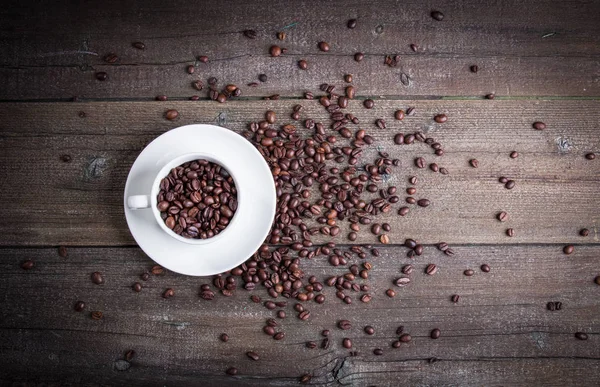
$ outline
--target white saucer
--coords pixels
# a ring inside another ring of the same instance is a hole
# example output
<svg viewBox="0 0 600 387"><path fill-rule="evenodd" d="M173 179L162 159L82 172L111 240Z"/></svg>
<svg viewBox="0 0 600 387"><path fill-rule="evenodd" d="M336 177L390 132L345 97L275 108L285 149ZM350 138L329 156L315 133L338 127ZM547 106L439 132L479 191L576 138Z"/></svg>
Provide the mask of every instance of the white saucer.
<svg viewBox="0 0 600 387"><path fill-rule="evenodd" d="M124 194L124 209L129 228L136 242L147 255L163 267L178 273L196 276L205 276L225 272L243 263L260 247L269 232L275 214L276 202L276 192L271 172L265 160L253 145L243 137L230 130L212 125L197 124L180 127L165 133L154 140L142 151L132 166L127 179ZM167 234L158 224L150 208L133 210L127 207L127 197L134 195L149 195L154 181L158 173L168 162L181 155L195 152L209 152L226 160L232 175L234 174L241 201L235 214L238 219L225 229L222 236L213 242L201 245L193 245L179 241Z"/></svg>

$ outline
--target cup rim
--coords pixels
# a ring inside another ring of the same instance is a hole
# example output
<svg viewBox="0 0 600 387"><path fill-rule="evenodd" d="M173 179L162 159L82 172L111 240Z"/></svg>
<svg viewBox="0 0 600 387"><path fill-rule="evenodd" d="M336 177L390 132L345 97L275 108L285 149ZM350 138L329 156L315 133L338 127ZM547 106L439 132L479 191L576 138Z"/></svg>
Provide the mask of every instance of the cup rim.
<svg viewBox="0 0 600 387"><path fill-rule="evenodd" d="M226 232L232 229L235 223L237 222L241 204L241 194L239 185L234 173L232 173L226 162L221 158L208 152L191 152L179 156L165 164L158 173L154 181L150 195L150 206L157 222L163 231L178 241L195 245L203 245L211 243L221 239ZM167 176L170 170L184 163L198 159L205 159L211 162L218 164L222 167L225 168L234 181L236 188L236 198L238 205L233 217L225 228L218 234L210 238L205 239L187 238L181 236L177 234L172 230L168 228L160 216L160 212L157 207L158 203L158 193L160 189L160 181Z"/></svg>

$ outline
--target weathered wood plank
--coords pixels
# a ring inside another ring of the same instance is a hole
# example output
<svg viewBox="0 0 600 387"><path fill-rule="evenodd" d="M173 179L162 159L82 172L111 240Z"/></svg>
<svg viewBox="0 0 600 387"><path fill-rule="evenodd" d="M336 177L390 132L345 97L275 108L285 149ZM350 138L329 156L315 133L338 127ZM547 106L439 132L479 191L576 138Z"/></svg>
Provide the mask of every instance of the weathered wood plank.
<svg viewBox="0 0 600 387"><path fill-rule="evenodd" d="M260 332L265 319L275 314L247 299L249 294L267 295L262 289L251 292L240 290L231 298L219 296L211 302L198 299L199 285L210 281L171 273L145 281L142 293L135 293L129 288L152 263L138 248L71 248L67 259L58 257L55 249L0 249L0 287L2 300L0 336L0 362L8 366L0 369L0 380L13 380L114 383L124 379L135 386L156 381L189 384L201 378L211 385L228 382L223 370L233 365L241 371L238 380L248 385L293 385L301 374L314 373L314 384L388 385L402 377L410 384L461 385L531 384L535 380L543 380L545 385L578 384L597 385L600 357L597 285L593 281L597 271L598 246L579 246L575 255L566 258L551 246L456 246L457 255L451 259L429 246L423 256L410 261L399 247L381 248L381 257L367 259L373 264L368 281L374 298L369 304L359 303L357 293L351 293L356 302L347 306L334 297L334 289L325 287L326 304L304 303L313 313L308 321L298 321L290 303L284 309L289 316L280 323L287 337L278 343ZM391 300L383 294L406 262L416 265L411 284ZM321 280L344 269L330 267L324 257L301 261L303 271ZM305 340L320 341L320 330L331 329L332 347L328 350L304 348ZM398 324L413 336L413 341L396 350L389 347ZM115 362L130 348L137 353L128 371L117 371ZM350 337L360 355L353 359L341 345L342 337ZM88 277L92 271L103 271L107 282L101 286L92 284ZM341 318L350 320L354 328L343 332L334 326ZM562 301L563 309L552 313L545 308L547 301ZM24 259L33 259L37 266L27 273L19 267ZM439 272L433 277L422 272L428 263L438 264ZM175 288L176 296L168 301L159 296L166 287ZM76 300L86 301L86 312L78 313L71 309ZM101 322L90 319L90 310L103 310L105 317ZM255 363L244 357L247 350L257 351L262 359ZM427 337L431 329L440 328L443 334L437 341ZM573 337L575 330L589 333L588 341L579 341ZM365 325L372 325L377 333L369 337L361 331ZM487 275L477 269L484 262L493 268ZM477 270L473 277L462 276L462 271L469 267ZM219 341L218 336L225 331L231 338L226 344ZM379 358L370 354L374 348L382 348L385 354ZM458 305L449 301L450 294L461 294ZM440 361L429 363L431 357Z"/></svg>
<svg viewBox="0 0 600 387"><path fill-rule="evenodd" d="M507 96L560 95L598 96L600 89L598 79L600 28L589 15L600 13L598 2L508 1L482 5L474 0L455 2L447 0L436 3L435 8L444 12L445 18L441 23L430 18L431 6L417 1L400 4L390 1L367 4L361 1L334 3L307 2L302 4L302 18L297 8L286 3L261 0L247 4L238 1L203 4L176 2L166 7L160 2L145 2L135 7L115 1L90 4L84 8L60 3L50 7L20 2L0 12L3 29L0 33L0 100L84 97L93 98L152 98L160 93L183 98L197 93L190 86L191 79L215 76L224 82L242 85L255 80L259 73L267 73L271 80L255 89L244 87L244 96L262 96L277 93L288 96L297 96L321 83L339 80L345 72L354 72L360 95L481 95L491 92ZM207 55L212 59L208 65L201 64L194 76L187 75L184 68L199 55ZM278 43L290 50L285 58L269 58L268 47ZM402 58L400 67L390 69L382 64L385 54L400 54ZM109 66L101 60L109 52L117 53L121 60ZM332 48L329 54L318 52L317 41L327 40ZM240 31L253 28L259 32L256 40L245 39ZM302 72L295 64L301 57L309 61L312 69ZM95 71L107 71L110 80L100 83L94 79ZM358 51L366 52L367 58L360 65L351 56ZM359 18L358 27L352 31L345 26L348 18ZM412 82L408 87L399 82L401 71L410 76ZM131 42L143 40L148 48L143 51L132 48ZM286 41L279 42L274 34L282 29L287 32ZM478 64L481 70L477 75L468 71L471 64ZM409 49L411 42L420 46L416 53Z"/></svg>
<svg viewBox="0 0 600 387"><path fill-rule="evenodd" d="M421 238L424 243L434 243L444 240L451 243L597 243L598 204L600 200L600 163L584 159L583 154L600 149L598 101L409 101L417 110L417 114L400 122L392 119L394 109L407 107L407 101L380 101L372 111L359 107L360 101L352 101L351 108L377 142L364 151L363 162L373 162L379 149L402 161L387 183L396 185L403 193L410 175L420 176L417 198L426 197L434 203L427 209L416 208L406 218L399 217L394 211L381 217L381 221L392 223L392 243L400 243L407 236ZM286 117L297 102L306 106L302 119L310 117L327 124L328 119L322 107L313 101L244 101L221 105L211 102L121 103L1 104L0 110L2 201L12 204L0 207L0 217L11 220L0 225L0 244L50 245L63 244L86 245L119 245L132 243L122 212L122 192L129 168L142 148L156 136L173 127L191 123L217 123L239 132L246 129L249 121L261 119L267 107L274 109L280 118L279 123L290 122ZM438 158L426 145L399 146L392 143L393 136L397 131L410 132L422 130L443 144L446 154ZM435 162L450 169L450 175L446 176L415 168L412 159L423 155L428 162ZM174 123L163 119L162 115L167 108L177 108L182 118ZM517 180L516 189L506 190L496 180L503 175ZM449 121L442 125L433 123L432 117L441 111L449 115ZM493 217L500 210L508 211L511 219L508 223L497 222ZM531 122L542 118L549 127L544 131L532 130ZM387 118L388 129L372 129L375 118ZM376 242L375 238L363 229L357 243ZM586 239L576 235L581 227L591 228L592 236ZM506 227L515 228L516 237L508 238L503 234ZM478 169L471 168L467 163L472 157L481 161ZM71 154L73 162L64 164L60 159L61 154ZM511 159L507 156L513 149L520 153L519 159ZM23 188L23 176L27 177L27 188ZM86 111L86 117L79 118L79 111Z"/></svg>

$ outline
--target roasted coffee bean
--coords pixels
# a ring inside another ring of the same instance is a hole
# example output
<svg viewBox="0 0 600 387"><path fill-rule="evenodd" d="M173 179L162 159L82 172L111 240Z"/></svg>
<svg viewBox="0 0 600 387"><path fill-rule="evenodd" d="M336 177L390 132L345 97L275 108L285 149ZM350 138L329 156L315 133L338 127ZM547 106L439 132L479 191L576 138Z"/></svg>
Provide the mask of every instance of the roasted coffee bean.
<svg viewBox="0 0 600 387"><path fill-rule="evenodd" d="M272 45L270 48L269 52L272 57L277 57L281 56L282 52L282 48L276 45Z"/></svg>
<svg viewBox="0 0 600 387"><path fill-rule="evenodd" d="M145 44L141 42L135 42L131 44L133 45L132 46L137 49L142 50L146 49L145 48Z"/></svg>
<svg viewBox="0 0 600 387"><path fill-rule="evenodd" d="M490 93L485 95L485 99L486 99L490 100L495 99L495 95L494 93Z"/></svg>
<svg viewBox="0 0 600 387"><path fill-rule="evenodd" d="M248 358L249 358L254 361L258 361L259 360L259 356L256 352L250 351L249 350L246 354Z"/></svg>
<svg viewBox="0 0 600 387"><path fill-rule="evenodd" d="M383 355L383 350L379 348L377 348L373 350L373 354L377 356L379 356Z"/></svg>
<svg viewBox="0 0 600 387"><path fill-rule="evenodd" d="M309 383L312 378L312 375L310 374L305 374L300 377L299 381L301 384L305 384Z"/></svg>
<svg viewBox="0 0 600 387"><path fill-rule="evenodd" d="M600 275L598 276L596 276L594 280L595 284L600 286Z"/></svg>
<svg viewBox="0 0 600 387"><path fill-rule="evenodd" d="M431 16L434 20L441 21L442 21L444 17L443 13L439 11L433 11L431 12Z"/></svg>
<svg viewBox="0 0 600 387"><path fill-rule="evenodd" d="M118 57L117 55L113 53L108 53L110 54L105 55L103 59L104 59L105 62L112 64L117 62L119 58Z"/></svg>
<svg viewBox="0 0 600 387"><path fill-rule="evenodd" d="M353 29L355 28L357 24L357 20L355 19L350 19L349 21L348 19L347 26L348 28Z"/></svg>
<svg viewBox="0 0 600 387"><path fill-rule="evenodd" d="M430 337L433 339L438 339L440 337L441 333L441 332L438 328L434 329L430 332Z"/></svg>
<svg viewBox="0 0 600 387"><path fill-rule="evenodd" d="M481 271L486 273L490 272L491 269L489 265L485 264L483 264L483 266L482 264L480 268L481 270Z"/></svg>
<svg viewBox="0 0 600 387"><path fill-rule="evenodd" d="M330 49L330 47L328 43L323 41L319 42L318 45L319 50L320 50L324 52L328 52Z"/></svg>
<svg viewBox="0 0 600 387"><path fill-rule="evenodd" d="M132 287L132 289L136 292L141 292L142 288L142 287L141 283L137 282L136 281Z"/></svg>
<svg viewBox="0 0 600 387"><path fill-rule="evenodd" d="M197 60L202 63L207 63L209 59L208 56L202 55L203 56L199 56L198 55Z"/></svg>
<svg viewBox="0 0 600 387"><path fill-rule="evenodd" d="M361 302L366 303L370 302L372 298L373 297L369 294L363 294L360 298Z"/></svg>
<svg viewBox="0 0 600 387"><path fill-rule="evenodd" d="M478 160L476 159L471 159L470 161L469 159L469 164L474 168L478 168L479 164Z"/></svg>
<svg viewBox="0 0 600 387"><path fill-rule="evenodd" d="M508 180L505 185L505 188L508 189L512 189L514 188L516 184L514 180Z"/></svg>
<svg viewBox="0 0 600 387"><path fill-rule="evenodd" d="M342 342L342 346L347 349L351 349L352 347L352 343L351 339L347 338L343 338Z"/></svg>
<svg viewBox="0 0 600 387"><path fill-rule="evenodd" d="M433 264L429 264L426 268L425 272L429 275L433 275L437 273L438 268L437 265Z"/></svg>
<svg viewBox="0 0 600 387"><path fill-rule="evenodd" d="M222 333L219 337L219 339L223 342L227 342L229 341L229 337L226 333Z"/></svg>
<svg viewBox="0 0 600 387"><path fill-rule="evenodd" d="M163 293L163 298L169 299L167 298L172 298L175 294L174 290L171 288L167 288Z"/></svg>
<svg viewBox="0 0 600 387"><path fill-rule="evenodd" d="M371 99L367 99L363 102L363 106L368 109L372 109L374 106L374 101Z"/></svg>
<svg viewBox="0 0 600 387"><path fill-rule="evenodd" d="M281 339L285 338L285 333L283 332L278 332L273 335L273 339L278 340L283 340Z"/></svg>
<svg viewBox="0 0 600 387"><path fill-rule="evenodd" d="M363 330L364 330L365 333L369 335L373 335L375 332L374 328L372 326L368 325L369 326L365 326Z"/></svg>
<svg viewBox="0 0 600 387"><path fill-rule="evenodd" d="M159 265L154 265L151 269L151 273L154 275L160 275L164 273L164 269Z"/></svg>
<svg viewBox="0 0 600 387"><path fill-rule="evenodd" d="M585 158L588 160L594 160L596 157L595 153L591 152L585 155Z"/></svg>
<svg viewBox="0 0 600 387"><path fill-rule="evenodd" d="M375 122L376 126L380 129L384 129L386 128L386 124L384 120L382 119L377 119Z"/></svg>
<svg viewBox="0 0 600 387"><path fill-rule="evenodd" d="M452 295L451 297L451 301L454 303L458 303L458 302L460 298L460 296L458 295Z"/></svg>
<svg viewBox="0 0 600 387"><path fill-rule="evenodd" d="M352 325L351 325L350 321L346 320L339 320L337 324L338 328L343 330L347 330L351 329Z"/></svg>
<svg viewBox="0 0 600 387"><path fill-rule="evenodd" d="M579 235L585 237L587 237L589 234L589 230L586 228L584 228L580 230Z"/></svg>
<svg viewBox="0 0 600 387"><path fill-rule="evenodd" d="M414 267L412 265L408 264L408 265L403 266L401 270L402 273L408 275L412 274Z"/></svg>
<svg viewBox="0 0 600 387"><path fill-rule="evenodd" d="M532 125L534 129L538 130L542 130L546 129L546 124L542 122L538 121L537 121L532 124Z"/></svg>
<svg viewBox="0 0 600 387"><path fill-rule="evenodd" d="M404 342L402 343L407 343L411 341L412 339L411 335L407 334L401 334L399 337L399 341Z"/></svg>
<svg viewBox="0 0 600 387"><path fill-rule="evenodd" d="M393 289L387 289L386 291L386 295L391 298L394 297L395 297L396 293Z"/></svg>
<svg viewBox="0 0 600 387"><path fill-rule="evenodd" d="M430 201L427 199L420 199L417 201L417 205L421 207L426 207L430 205Z"/></svg>
<svg viewBox="0 0 600 387"><path fill-rule="evenodd" d="M298 67L303 70L307 70L308 66L308 64L306 60L303 59L298 61Z"/></svg>
<svg viewBox="0 0 600 387"><path fill-rule="evenodd" d="M91 275L91 279L93 283L99 285L104 284L104 278L101 272L93 272Z"/></svg>
<svg viewBox="0 0 600 387"><path fill-rule="evenodd" d="M286 36L287 36L285 32L281 31L276 34L277 38L277 39L282 41L285 40Z"/></svg>
<svg viewBox="0 0 600 387"><path fill-rule="evenodd" d="M471 66L470 67L470 71L474 73L477 73L479 69L477 65L473 65Z"/></svg>
<svg viewBox="0 0 600 387"><path fill-rule="evenodd" d="M108 79L108 74L106 72L100 71L102 72L96 72L95 74L95 78L99 81L106 81L104 80Z"/></svg>
<svg viewBox="0 0 600 387"><path fill-rule="evenodd" d="M238 372L237 368L233 367L231 367L226 370L226 374L231 375L229 376L234 376L238 374Z"/></svg>
<svg viewBox="0 0 600 387"><path fill-rule="evenodd" d="M193 88L200 91L201 90L205 87L204 86L203 82L199 80L196 80L191 83L191 84Z"/></svg>
<svg viewBox="0 0 600 387"><path fill-rule="evenodd" d="M496 216L499 221L504 222L508 220L508 214L504 211L501 212L496 215L498 216Z"/></svg>
<svg viewBox="0 0 600 387"><path fill-rule="evenodd" d="M356 52L358 53L355 53L354 58L355 61L358 62L362 61L364 58L364 54L360 52Z"/></svg>
<svg viewBox="0 0 600 387"><path fill-rule="evenodd" d="M471 269L467 269L464 271L464 275L467 276L472 276L474 273L475 272Z"/></svg>
<svg viewBox="0 0 600 387"><path fill-rule="evenodd" d="M426 163L425 162L424 158L420 157L419 157L414 160L414 161L416 167L421 169L425 168Z"/></svg>
<svg viewBox="0 0 600 387"><path fill-rule="evenodd" d="M350 99L354 99L356 92L354 87L352 86L347 86L345 90L346 97Z"/></svg>
<svg viewBox="0 0 600 387"><path fill-rule="evenodd" d="M394 116L396 120L403 120L405 116L405 112L402 110L396 110Z"/></svg>
<svg viewBox="0 0 600 387"><path fill-rule="evenodd" d="M434 121L438 123L443 123L447 122L448 117L444 114L439 114L434 117Z"/></svg>
<svg viewBox="0 0 600 387"><path fill-rule="evenodd" d="M512 151L509 155L510 158L514 159L518 157L519 156L518 152L514 151Z"/></svg>
<svg viewBox="0 0 600 387"><path fill-rule="evenodd" d="M573 253L574 251L574 246L572 245L566 245L565 247L564 245L563 252L564 254L569 255Z"/></svg>
<svg viewBox="0 0 600 387"><path fill-rule="evenodd" d="M305 346L310 349L315 349L317 347L317 343L313 341L309 341L305 343Z"/></svg>
<svg viewBox="0 0 600 387"><path fill-rule="evenodd" d="M586 333L582 332L576 332L574 337L580 340L586 340L588 339L588 335Z"/></svg>
<svg viewBox="0 0 600 387"><path fill-rule="evenodd" d="M95 311L91 312L91 318L94 320L101 320L103 317L103 313L100 311Z"/></svg>
<svg viewBox="0 0 600 387"><path fill-rule="evenodd" d="M514 235L514 230L513 228L510 228L506 229L506 235L510 237L513 237Z"/></svg>
<svg viewBox="0 0 600 387"><path fill-rule="evenodd" d="M500 177L499 180L500 183L505 184L508 182L508 178L504 177Z"/></svg>
<svg viewBox="0 0 600 387"><path fill-rule="evenodd" d="M430 170L432 170L432 171L437 173L440 170L439 166L435 163L431 163L429 166Z"/></svg>
<svg viewBox="0 0 600 387"><path fill-rule="evenodd" d="M402 207L398 210L398 214L401 216L406 216L409 212L409 208L407 207Z"/></svg>
<svg viewBox="0 0 600 387"><path fill-rule="evenodd" d="M546 306L549 311L557 311L562 309L562 303L560 302L548 302Z"/></svg>
<svg viewBox="0 0 600 387"><path fill-rule="evenodd" d="M168 120L175 120L179 115L178 111L174 109L170 109L165 112L165 118Z"/></svg>
<svg viewBox="0 0 600 387"><path fill-rule="evenodd" d="M344 81L347 83L351 83L353 82L353 78L352 74L348 74L344 75Z"/></svg>
<svg viewBox="0 0 600 387"><path fill-rule="evenodd" d="M77 301L74 306L74 310L77 312L80 312L84 310L85 308L85 303L82 301Z"/></svg>
<svg viewBox="0 0 600 387"><path fill-rule="evenodd" d="M379 238L380 242L384 244L388 244L390 243L390 239L388 235L387 234L383 234L379 236Z"/></svg>
<svg viewBox="0 0 600 387"><path fill-rule="evenodd" d="M410 279L407 277L403 277L396 279L394 282L395 285L399 287L403 287L409 284L410 283Z"/></svg>
<svg viewBox="0 0 600 387"><path fill-rule="evenodd" d="M61 161L65 162L66 163L70 163L72 161L72 157L71 156L67 154L64 154L60 156Z"/></svg>
<svg viewBox="0 0 600 387"><path fill-rule="evenodd" d="M145 272L140 275L140 278L144 281L148 281L150 277L149 273Z"/></svg>
<svg viewBox="0 0 600 387"><path fill-rule="evenodd" d="M394 136L394 143L400 145L404 143L404 135L403 133L399 133Z"/></svg>
<svg viewBox="0 0 600 387"><path fill-rule="evenodd" d="M31 270L35 266L34 261L30 260L26 260L21 264L21 268L24 270Z"/></svg>

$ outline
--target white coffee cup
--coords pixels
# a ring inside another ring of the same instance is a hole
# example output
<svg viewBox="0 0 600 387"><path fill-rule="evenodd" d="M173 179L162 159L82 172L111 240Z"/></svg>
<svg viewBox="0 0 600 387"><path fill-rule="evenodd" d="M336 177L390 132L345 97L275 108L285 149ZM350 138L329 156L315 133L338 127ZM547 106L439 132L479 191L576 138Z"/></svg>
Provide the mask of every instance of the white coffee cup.
<svg viewBox="0 0 600 387"><path fill-rule="evenodd" d="M136 210L151 210L157 223L162 229L166 233L177 240L186 243L200 245L214 242L221 238L228 230L232 228L237 219L237 215L242 205L240 187L236 180L236 173L226 161L214 155L203 152L201 153L188 153L180 156L168 162L158 173L152 185L149 195L134 195L128 197L126 202L129 209ZM161 216L158 206L158 194L160 190L160 181L167 176L173 168L177 167L187 162L193 161L199 159L204 159L220 165L225 168L232 177L236 185L238 206L236 212L227 227L214 236L206 239L186 238L179 235L167 227Z"/></svg>

